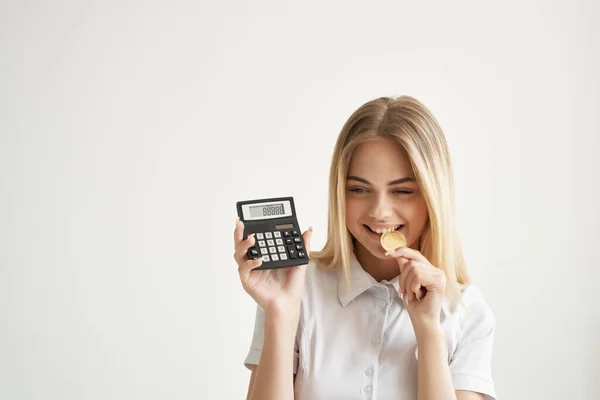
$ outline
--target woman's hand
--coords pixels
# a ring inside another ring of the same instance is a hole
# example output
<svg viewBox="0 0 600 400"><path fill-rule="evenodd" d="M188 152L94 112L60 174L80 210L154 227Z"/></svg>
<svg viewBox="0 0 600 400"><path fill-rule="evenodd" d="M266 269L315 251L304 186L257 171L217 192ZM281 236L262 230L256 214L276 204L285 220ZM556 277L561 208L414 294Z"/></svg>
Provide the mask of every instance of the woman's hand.
<svg viewBox="0 0 600 400"><path fill-rule="evenodd" d="M248 235L247 239L243 241L244 223L238 219L234 231L234 242L235 250L234 257L238 266L240 280L245 291L253 298L266 314L291 320L297 319L299 315L300 304L304 288L304 283L306 271L306 265L292 267L262 270L252 270L263 264L261 259L249 260L247 256L247 250L255 244L254 234ZM303 237L307 256L310 250L310 239L312 232L312 227L303 233Z"/></svg>
<svg viewBox="0 0 600 400"><path fill-rule="evenodd" d="M440 325L440 314L446 286L446 278L444 272L439 268L434 267L419 251L407 247L403 247L386 253L386 254L397 259L400 271L399 291L407 306L408 313L416 330L422 326Z"/></svg>

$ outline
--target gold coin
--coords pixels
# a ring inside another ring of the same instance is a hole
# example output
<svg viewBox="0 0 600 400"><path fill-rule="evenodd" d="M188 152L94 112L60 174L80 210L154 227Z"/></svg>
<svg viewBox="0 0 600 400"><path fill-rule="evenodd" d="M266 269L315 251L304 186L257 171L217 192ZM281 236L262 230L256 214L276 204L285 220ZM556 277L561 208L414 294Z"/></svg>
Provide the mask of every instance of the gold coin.
<svg viewBox="0 0 600 400"><path fill-rule="evenodd" d="M381 237L380 242L383 248L387 251L394 250L400 247L405 247L407 243L405 236L401 232L395 231L384 233Z"/></svg>

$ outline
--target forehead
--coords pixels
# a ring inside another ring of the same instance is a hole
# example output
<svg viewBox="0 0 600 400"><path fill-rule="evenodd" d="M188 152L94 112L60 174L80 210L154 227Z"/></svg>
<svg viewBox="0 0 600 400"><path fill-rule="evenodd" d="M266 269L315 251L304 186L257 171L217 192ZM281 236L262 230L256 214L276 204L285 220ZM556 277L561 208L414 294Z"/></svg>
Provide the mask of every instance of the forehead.
<svg viewBox="0 0 600 400"><path fill-rule="evenodd" d="M390 139L382 138L374 138L362 142L354 151L350 161L349 171L348 175L356 175L366 179L372 182L384 181L386 182L405 177L413 177L412 169L408 155L403 147Z"/></svg>

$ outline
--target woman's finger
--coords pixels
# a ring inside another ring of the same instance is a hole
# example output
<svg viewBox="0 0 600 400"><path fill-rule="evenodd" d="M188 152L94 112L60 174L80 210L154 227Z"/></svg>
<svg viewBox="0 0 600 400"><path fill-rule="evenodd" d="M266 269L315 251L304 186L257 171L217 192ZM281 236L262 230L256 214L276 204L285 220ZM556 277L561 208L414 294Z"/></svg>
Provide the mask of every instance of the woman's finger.
<svg viewBox="0 0 600 400"><path fill-rule="evenodd" d="M403 257L400 257L397 259L399 264L400 270L399 287L400 293L404 295L406 292L406 279L408 275L407 267L406 265L408 264L409 260Z"/></svg>
<svg viewBox="0 0 600 400"><path fill-rule="evenodd" d="M424 256L418 251L408 247L400 247L400 248L386 252L385 254L391 257L404 257L413 260L428 264L429 262L425 256Z"/></svg>
<svg viewBox="0 0 600 400"><path fill-rule="evenodd" d="M247 258L247 253L249 248L255 244L255 235L256 234L252 233L248 235L247 240L243 240L237 244L234 255L235 260L239 263L244 262Z"/></svg>
<svg viewBox="0 0 600 400"><path fill-rule="evenodd" d="M430 270L434 269L434 268L414 260L410 260L403 257L399 257L398 262L402 265L400 266L401 272L399 281L400 285L401 293L406 293L408 287L407 284L407 279L409 275L409 271L412 269L419 269L420 273L430 275L435 273Z"/></svg>
<svg viewBox="0 0 600 400"><path fill-rule="evenodd" d="M414 260L408 260L404 268L404 272L401 276L402 283L405 292L411 292L415 294L417 299L422 297L422 288L424 288L433 281L438 274L438 272L436 268L429 265L418 262ZM415 284L415 278L418 283L419 287Z"/></svg>
<svg viewBox="0 0 600 400"><path fill-rule="evenodd" d="M408 297L409 301L417 298L417 292L414 286L419 285L418 289L420 288L419 281L419 265L414 260L410 260L407 264L404 270L405 280L404 284L405 286L405 293Z"/></svg>
<svg viewBox="0 0 600 400"><path fill-rule="evenodd" d="M436 268L417 268L412 275L407 280L407 289L415 294L418 299L422 297L421 287L429 291L434 290L443 292L445 288L445 277L442 271Z"/></svg>
<svg viewBox="0 0 600 400"><path fill-rule="evenodd" d="M262 258L258 258L260 259L251 260L247 260L238 264L238 272L243 283L247 281L249 276L253 269L260 267L262 264Z"/></svg>
<svg viewBox="0 0 600 400"><path fill-rule="evenodd" d="M415 268L410 272L412 272L407 280L407 289L411 297L411 300L416 299L420 300L421 294L420 290L423 285L421 285L419 272Z"/></svg>
<svg viewBox="0 0 600 400"><path fill-rule="evenodd" d="M237 246L243 239L244 224L243 223L238 217L236 220L234 232L234 247L238 247Z"/></svg>
<svg viewBox="0 0 600 400"><path fill-rule="evenodd" d="M303 239L305 246L305 247L307 258L310 252L310 240L312 235L313 229L311 225L308 230L303 233Z"/></svg>

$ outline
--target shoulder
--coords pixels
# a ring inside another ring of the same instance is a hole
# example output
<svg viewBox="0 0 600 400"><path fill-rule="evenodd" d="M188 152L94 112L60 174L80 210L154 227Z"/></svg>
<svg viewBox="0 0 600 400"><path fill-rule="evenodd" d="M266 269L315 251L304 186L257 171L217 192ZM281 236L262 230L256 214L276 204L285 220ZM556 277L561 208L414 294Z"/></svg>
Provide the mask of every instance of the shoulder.
<svg viewBox="0 0 600 400"><path fill-rule="evenodd" d="M336 271L329 269L325 266L319 263L314 260L310 260L307 266L306 277L306 281L307 285L315 284L322 285L326 285L337 284L338 273Z"/></svg>
<svg viewBox="0 0 600 400"><path fill-rule="evenodd" d="M313 260L310 260L307 267L305 282L305 289L303 298L303 302L312 303L321 303L326 300L332 300L338 296L338 273Z"/></svg>
<svg viewBox="0 0 600 400"><path fill-rule="evenodd" d="M463 290L461 300L459 315L460 322L463 333L467 333L472 330L483 330L493 332L495 328L495 317L492 310L483 295L479 288L474 285L470 284Z"/></svg>
<svg viewBox="0 0 600 400"><path fill-rule="evenodd" d="M468 284L463 290L461 300L466 305L473 305L483 307L488 307L488 306L483 294L478 287L472 284Z"/></svg>

